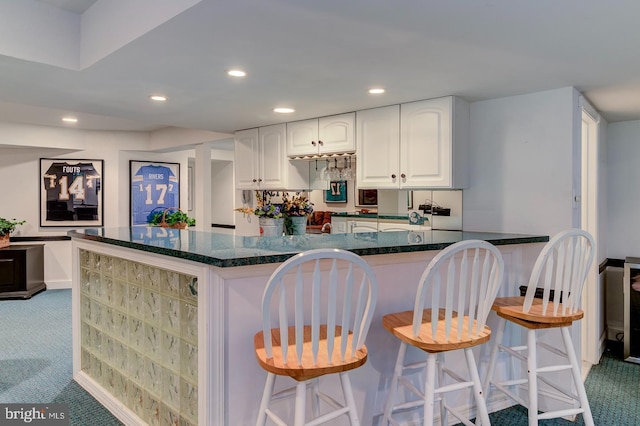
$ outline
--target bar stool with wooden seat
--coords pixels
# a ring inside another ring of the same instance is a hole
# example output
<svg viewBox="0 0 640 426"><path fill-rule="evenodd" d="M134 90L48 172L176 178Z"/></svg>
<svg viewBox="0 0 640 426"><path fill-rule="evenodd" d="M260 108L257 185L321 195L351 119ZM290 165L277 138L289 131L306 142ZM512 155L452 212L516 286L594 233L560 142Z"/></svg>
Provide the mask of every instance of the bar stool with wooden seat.
<svg viewBox="0 0 640 426"><path fill-rule="evenodd" d="M377 296L377 282L372 269L362 258L353 253L337 249L317 249L301 253L287 260L274 271L264 289L262 305L263 329L254 336L254 345L258 363L268 373L256 425L265 425L267 417L279 425L286 425L282 417L291 417L286 408L278 411L271 404L281 398L295 396L294 424L310 426L325 423L343 415L348 415L351 425L360 425L348 372L365 364L368 353L364 343L371 323ZM332 374L338 374L345 402L339 402L327 392L321 391L320 377ZM274 394L275 376L287 376L298 382L295 386ZM312 420L307 421L306 404L308 388L311 392ZM320 401L327 403L320 406Z"/></svg>
<svg viewBox="0 0 640 426"><path fill-rule="evenodd" d="M492 388L498 390L528 409L529 425L537 425L539 420L577 415L582 413L585 425L593 425L593 419L581 375L581 365L577 359L570 335L572 322L583 318L583 311L579 309L583 286L594 257L594 240L588 232L572 228L555 235L545 246L537 258L530 278L525 296L497 298L492 308L499 317L499 323L492 349L487 373L483 386L486 396ZM526 364L527 376L499 382L494 379L497 356L501 352ZM527 344L509 347L502 344L506 321L519 325L527 330ZM546 384L545 395L567 403L568 408L539 413L539 382ZM562 339L564 351L537 338L537 332L558 328ZM541 366L538 360L539 355L537 348L544 349L552 354L561 356L562 363ZM557 380L558 372L570 370L577 395ZM536 297L536 292L542 292L542 298ZM517 393L521 389L527 392Z"/></svg>
<svg viewBox="0 0 640 426"><path fill-rule="evenodd" d="M413 310L385 315L383 319L383 326L401 341L383 417L382 425L392 424L397 425L400 420L415 423L415 419L406 417L414 413L410 411L422 407L423 425L434 424L434 405L439 402L441 425L448 425L448 411L466 425L472 424L458 409L445 403L445 393L470 388L477 407L477 416L485 426L489 424L489 418L476 363L472 348L489 340L491 331L485 322L502 281L504 272L504 263L500 251L488 242L476 240L458 242L444 249L428 265L419 282ZM445 352L463 350L469 378L465 378L451 368L445 366ZM407 350L410 345L426 352L426 361L416 362L407 361ZM423 390L410 379L425 370ZM397 403L401 385L411 397Z"/></svg>

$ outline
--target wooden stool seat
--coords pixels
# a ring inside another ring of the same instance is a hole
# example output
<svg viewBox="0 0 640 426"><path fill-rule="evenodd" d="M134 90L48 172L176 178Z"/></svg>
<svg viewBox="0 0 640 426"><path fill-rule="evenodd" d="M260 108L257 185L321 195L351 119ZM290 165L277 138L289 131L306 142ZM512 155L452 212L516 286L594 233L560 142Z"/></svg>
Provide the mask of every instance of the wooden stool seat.
<svg viewBox="0 0 640 426"><path fill-rule="evenodd" d="M542 299L534 298L530 310L526 313L523 308L525 300L524 296L510 297L496 298L492 308L499 316L513 321L518 320L524 321L526 328L544 328L561 327L569 325L573 322L583 318L583 311L578 309L572 312L560 313L553 315L556 310L554 302L548 302L545 313ZM563 311L562 306L558 306L558 311Z"/></svg>
<svg viewBox="0 0 640 426"><path fill-rule="evenodd" d="M491 332L490 328L485 325L480 333L469 333L468 322L469 324L469 316L462 317L461 334L459 338L458 335L446 337L446 325L443 320L445 311L441 309L439 314L440 320L437 325L437 332L434 340L431 335L432 324L430 321L431 313L431 309L425 309L423 312L423 321L419 336L414 338L412 328L414 311L407 311L385 315L382 320L383 327L402 341L419 348L427 352L434 353L462 349L472 347L486 342L490 339ZM460 319L457 315L452 318L451 328L458 329L458 322ZM472 329L476 329L478 325L478 321L474 319Z"/></svg>
<svg viewBox="0 0 640 426"><path fill-rule="evenodd" d="M347 349L343 360L340 353L336 350L329 361L326 325L321 325L320 330L317 356L314 362L312 347L311 326L304 326L304 334L303 355L300 363L298 363L294 335L294 327L289 327L289 341L286 361L283 357L282 343L279 338L279 329L271 329L273 352L273 357L267 357L264 342L264 334L261 330L254 336L254 347L258 362L263 369L274 374L290 377L298 381L304 381L325 375L348 371L359 367L367 361L367 351L366 346L356 350L353 354L351 350L353 334L349 333L347 340ZM334 347L340 344L341 332L337 326L334 341Z"/></svg>

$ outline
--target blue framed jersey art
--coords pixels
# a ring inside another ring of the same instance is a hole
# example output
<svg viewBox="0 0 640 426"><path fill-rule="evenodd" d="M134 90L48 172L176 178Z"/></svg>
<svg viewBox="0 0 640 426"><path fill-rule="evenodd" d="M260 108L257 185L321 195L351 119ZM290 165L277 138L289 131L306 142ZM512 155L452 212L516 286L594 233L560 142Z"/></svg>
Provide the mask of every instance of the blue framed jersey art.
<svg viewBox="0 0 640 426"><path fill-rule="evenodd" d="M155 163L136 161L131 160L131 224L136 225L147 224L149 215L152 211L161 212L168 208L179 208L180 199L179 192L179 163Z"/></svg>

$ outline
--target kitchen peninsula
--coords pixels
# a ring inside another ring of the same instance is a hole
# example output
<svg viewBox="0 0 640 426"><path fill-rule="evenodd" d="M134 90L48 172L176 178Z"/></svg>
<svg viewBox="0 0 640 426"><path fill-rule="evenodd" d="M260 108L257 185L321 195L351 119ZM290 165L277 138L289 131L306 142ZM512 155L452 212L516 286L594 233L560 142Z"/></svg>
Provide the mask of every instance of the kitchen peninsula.
<svg viewBox="0 0 640 426"><path fill-rule="evenodd" d="M381 326L381 317L387 313L411 307L419 277L429 261L443 248L459 240L484 239L498 246L505 259L506 279L499 296L518 295L518 286L528 278L536 257L549 236L452 231L410 231L270 237L251 237L141 226L129 228L70 230L73 243L73 335L74 379L126 424L254 425L265 377L253 354L253 336L261 324L260 306L263 288L269 276L279 264L297 253L314 248L341 248L360 254L372 266L379 282L379 297L367 344L370 354L366 365L351 376L362 424L375 424L382 410L397 348L392 337Z"/></svg>

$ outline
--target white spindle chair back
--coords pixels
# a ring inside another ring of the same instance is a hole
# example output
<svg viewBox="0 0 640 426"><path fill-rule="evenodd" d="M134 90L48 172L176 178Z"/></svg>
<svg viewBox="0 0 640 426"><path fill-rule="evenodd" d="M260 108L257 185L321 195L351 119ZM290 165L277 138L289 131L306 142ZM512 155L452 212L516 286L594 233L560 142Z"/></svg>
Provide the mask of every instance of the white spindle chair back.
<svg viewBox="0 0 640 426"><path fill-rule="evenodd" d="M451 336L455 339L460 339L464 329L468 330L469 337L474 338L483 331L492 305L503 279L504 261L498 249L488 242L477 240L470 240L457 243L442 250L431 262L421 277L414 306L413 327L414 338L420 334L424 307L429 306L431 310L431 339L437 341L436 331L440 328L438 323L445 322L445 338L448 342ZM451 321L458 316L468 315L468 321L465 328L464 321ZM457 323L456 328L452 327L452 323Z"/></svg>
<svg viewBox="0 0 640 426"><path fill-rule="evenodd" d="M534 300L535 293L538 288L543 289L542 308L542 314L547 316L549 301L553 302L553 311L548 313L554 316L572 314L579 310L580 306L582 290L589 270L593 261L595 244L593 238L588 232L578 229L570 229L557 234L547 243L541 252L534 266L528 285L522 312L529 312ZM553 298L549 297L553 290Z"/></svg>
<svg viewBox="0 0 640 426"><path fill-rule="evenodd" d="M325 350L320 343L321 327L326 325L326 356L330 361L337 350L341 361L363 347L371 323L377 296L377 281L371 268L360 256L347 251L336 249L317 249L301 253L289 259L276 269L265 287L262 304L264 336L270 336L272 327L279 330L281 342L288 342L293 338L296 358L299 366L304 355L310 355L316 363L320 352ZM265 337L265 352L270 359L273 355L273 347L271 339ZM303 346L305 326L311 327L311 345ZM283 359L288 359L289 345L281 344ZM330 262L330 268L321 268L321 262ZM293 325L293 336L289 336L289 330ZM353 339L348 339L351 332ZM334 340L338 346L334 348Z"/></svg>

